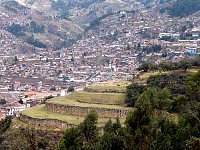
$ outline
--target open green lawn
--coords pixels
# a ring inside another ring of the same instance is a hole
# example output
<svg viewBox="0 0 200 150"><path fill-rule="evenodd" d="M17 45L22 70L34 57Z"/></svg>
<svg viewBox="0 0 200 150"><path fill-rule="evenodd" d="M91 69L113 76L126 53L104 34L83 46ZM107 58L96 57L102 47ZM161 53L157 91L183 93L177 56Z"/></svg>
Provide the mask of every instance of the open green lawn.
<svg viewBox="0 0 200 150"><path fill-rule="evenodd" d="M66 97L67 99L74 100L79 102L95 104L107 104L111 105L109 104L118 105L123 105L124 103L125 98L125 94L123 93L97 93L91 92L77 91L79 92L75 92L71 94ZM60 99L59 97L58 99Z"/></svg>
<svg viewBox="0 0 200 150"><path fill-rule="evenodd" d="M85 107L101 108L114 109L128 110L132 109L130 107L126 107L118 105L114 105L102 104L98 104L84 103L80 102L70 99L67 97L56 97L54 98L49 100L48 102L53 103L68 105L72 106Z"/></svg>
<svg viewBox="0 0 200 150"><path fill-rule="evenodd" d="M68 115L56 113L50 112L45 110L45 105L43 104L44 105L40 105L33 107L32 107L23 111L23 115L24 114L28 116L35 118L44 119L56 119L68 122L70 124L77 125L81 123L82 121L83 123L84 117L75 116L71 115ZM108 120L108 118L99 118L98 123L99 123L98 126L104 126L104 125ZM120 119L121 123L124 123L125 119ZM114 121L115 119L113 118L112 120Z"/></svg>

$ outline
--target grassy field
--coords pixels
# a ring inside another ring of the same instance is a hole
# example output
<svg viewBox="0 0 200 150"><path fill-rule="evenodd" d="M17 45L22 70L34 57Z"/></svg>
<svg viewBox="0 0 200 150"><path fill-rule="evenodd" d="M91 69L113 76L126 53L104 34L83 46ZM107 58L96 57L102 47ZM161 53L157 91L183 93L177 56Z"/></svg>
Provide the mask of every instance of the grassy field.
<svg viewBox="0 0 200 150"><path fill-rule="evenodd" d="M69 97L56 97L47 102L54 103L68 105L72 106L85 107L101 108L114 109L128 110L131 109L131 108L118 105L114 105L102 104L98 104L84 103L80 102L70 99L67 98Z"/></svg>
<svg viewBox="0 0 200 150"><path fill-rule="evenodd" d="M110 93L108 92L113 93L125 93L126 89L127 86L131 84L131 82L126 80L127 79L116 79L114 80L113 80L102 82L95 83L86 87L85 90L85 91L90 92L102 92L106 93L104 92Z"/></svg>
<svg viewBox="0 0 200 150"><path fill-rule="evenodd" d="M125 98L125 94L121 93L95 93L91 92L77 91L79 92L75 92L67 96L67 99L74 100L79 102L95 104L107 104L111 105L109 104L118 105L123 105L124 103Z"/></svg>
<svg viewBox="0 0 200 150"><path fill-rule="evenodd" d="M67 115L56 113L50 112L45 110L45 105L37 105L39 106L32 107L23 111L23 115L24 114L31 117L35 118L44 119L56 119L60 120L65 121L70 124L77 125L81 123L81 121L82 123L85 117L81 117L77 116ZM104 126L104 125L108 120L108 118L99 118L98 122L98 126ZM121 123L124 123L125 119L120 119ZM114 121L115 119L113 118L112 120Z"/></svg>
<svg viewBox="0 0 200 150"><path fill-rule="evenodd" d="M150 72L142 73L139 75L139 79L143 79L146 80L151 76L158 75L161 74L159 75L164 74L168 74L173 72L167 71L159 73L161 72L157 71L154 71L156 72Z"/></svg>
<svg viewBox="0 0 200 150"><path fill-rule="evenodd" d="M96 85L90 85L92 86L87 86L84 90L84 91L91 92L101 92L106 93L104 92L119 93L125 93L126 89L126 87L124 86L110 86Z"/></svg>

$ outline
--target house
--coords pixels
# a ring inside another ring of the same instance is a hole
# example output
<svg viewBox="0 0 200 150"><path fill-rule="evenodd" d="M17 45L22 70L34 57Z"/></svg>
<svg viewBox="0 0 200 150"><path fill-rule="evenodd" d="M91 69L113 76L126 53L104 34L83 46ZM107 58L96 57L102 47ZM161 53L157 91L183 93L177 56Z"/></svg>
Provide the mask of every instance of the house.
<svg viewBox="0 0 200 150"><path fill-rule="evenodd" d="M30 104L22 104L16 103L16 104L9 107L6 107L6 115L8 116L12 116L17 115L18 117L18 113L19 113L30 107Z"/></svg>
<svg viewBox="0 0 200 150"><path fill-rule="evenodd" d="M186 50L187 54L192 55L198 54L197 53L197 49L195 48L186 48Z"/></svg>

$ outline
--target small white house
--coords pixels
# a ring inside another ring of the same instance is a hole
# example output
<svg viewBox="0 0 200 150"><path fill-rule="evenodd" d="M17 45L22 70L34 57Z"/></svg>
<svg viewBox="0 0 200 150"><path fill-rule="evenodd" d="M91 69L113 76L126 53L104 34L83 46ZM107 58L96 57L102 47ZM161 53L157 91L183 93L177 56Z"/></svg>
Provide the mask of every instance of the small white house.
<svg viewBox="0 0 200 150"><path fill-rule="evenodd" d="M15 106L7 107L6 110L6 115L8 116L12 116L20 112L26 110L24 109L30 108L30 104L23 104L20 106Z"/></svg>
<svg viewBox="0 0 200 150"><path fill-rule="evenodd" d="M60 96L66 96L66 90L61 90Z"/></svg>

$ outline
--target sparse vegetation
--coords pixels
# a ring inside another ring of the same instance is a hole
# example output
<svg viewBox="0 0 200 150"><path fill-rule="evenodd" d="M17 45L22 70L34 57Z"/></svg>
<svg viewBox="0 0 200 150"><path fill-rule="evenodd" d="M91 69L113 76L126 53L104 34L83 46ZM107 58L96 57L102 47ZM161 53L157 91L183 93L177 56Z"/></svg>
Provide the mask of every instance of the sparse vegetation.
<svg viewBox="0 0 200 150"><path fill-rule="evenodd" d="M25 36L24 31L25 28L18 24L14 24L13 22L13 24L9 26L7 30L13 34L14 35L18 37L23 36Z"/></svg>
<svg viewBox="0 0 200 150"><path fill-rule="evenodd" d="M190 15L200 10L200 0L177 0L171 7L163 9L161 11L162 13L165 9L170 15L170 16L175 17L182 17Z"/></svg>
<svg viewBox="0 0 200 150"><path fill-rule="evenodd" d="M27 38L27 43L39 48L46 48L47 46L43 43L36 39L34 39L34 36L31 36Z"/></svg>
<svg viewBox="0 0 200 150"><path fill-rule="evenodd" d="M1 122L0 123L0 134L4 133L10 126L11 125L12 117L9 116L5 118L6 119Z"/></svg>

